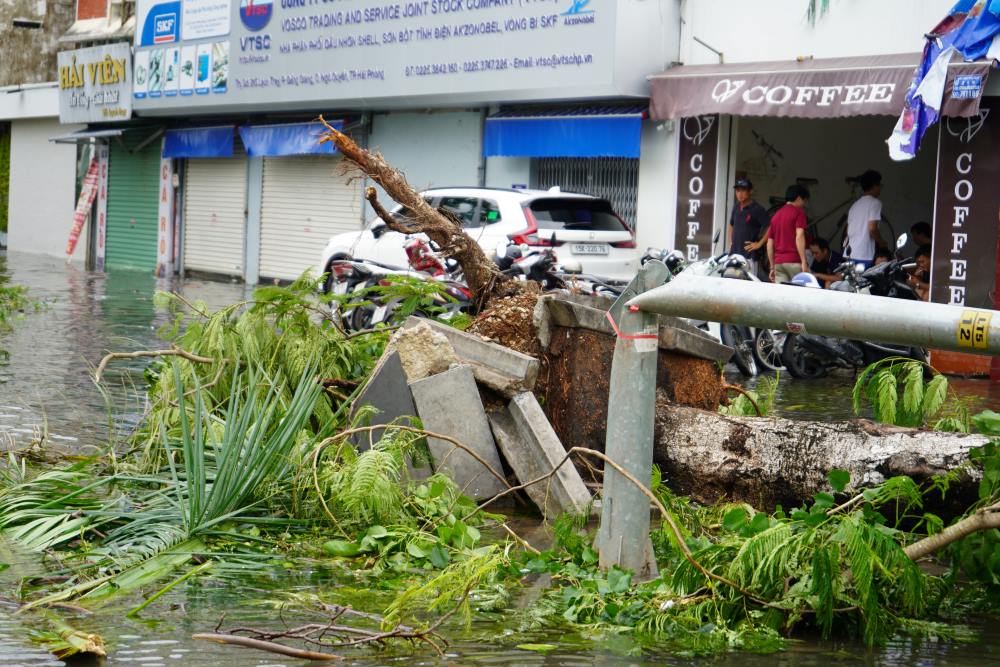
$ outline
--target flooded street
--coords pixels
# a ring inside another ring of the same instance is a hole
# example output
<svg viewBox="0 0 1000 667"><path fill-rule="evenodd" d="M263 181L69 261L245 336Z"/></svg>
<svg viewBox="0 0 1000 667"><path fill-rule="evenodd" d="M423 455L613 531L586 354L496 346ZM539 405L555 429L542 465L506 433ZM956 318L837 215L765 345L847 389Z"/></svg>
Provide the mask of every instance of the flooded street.
<svg viewBox="0 0 1000 667"><path fill-rule="evenodd" d="M0 334L0 346L11 352L9 361L0 365L0 444L5 449L24 448L46 431L48 445L64 451L84 453L106 447L110 439L127 430L143 411L142 369L148 360L118 362L107 372L108 398L94 385L90 372L106 352L164 348L156 332L167 320L167 314L153 305L156 290L175 290L191 301L204 300L211 310L247 297L247 290L242 284L189 280L178 282L159 281L142 272L93 273L52 258L0 252L0 279L27 286L31 296L47 303L42 310L14 323L14 331ZM300 665L300 661L254 651L191 640L193 632L212 632L225 612L227 625L278 626L278 614L272 603L293 592L334 591L326 597L374 611L391 601L396 591L369 590L341 570L328 570L323 562L293 559L278 568L227 568L177 586L133 619L118 612L87 615L61 611L77 628L102 635L109 650L108 664L154 665ZM523 630L523 611L515 600L510 610L477 619L468 630L453 622L442 631L453 642L443 660L423 646L398 645L385 654L351 653L345 665L548 665L552 666L671 665L693 664L691 659L659 654L646 646L638 658L639 646L625 635L566 632L564 627ZM772 655L730 654L704 660L704 664L747 667L778 665L956 665L969 667L1000 663L1000 623L993 620L978 624L984 640L971 646L899 639L872 651L857 643L809 641L793 643L786 652ZM36 555L20 553L0 542L0 560L8 566L0 575L0 665L61 665L27 639L28 630L12 612L11 593L19 578L40 570ZM851 418L849 374L808 383L782 378L778 394L778 413L791 418ZM983 381L956 381L951 386L982 408L1000 408L1000 391ZM559 647L546 655L515 648L523 643L552 643ZM547 537L533 525L525 523L522 532L543 545Z"/></svg>

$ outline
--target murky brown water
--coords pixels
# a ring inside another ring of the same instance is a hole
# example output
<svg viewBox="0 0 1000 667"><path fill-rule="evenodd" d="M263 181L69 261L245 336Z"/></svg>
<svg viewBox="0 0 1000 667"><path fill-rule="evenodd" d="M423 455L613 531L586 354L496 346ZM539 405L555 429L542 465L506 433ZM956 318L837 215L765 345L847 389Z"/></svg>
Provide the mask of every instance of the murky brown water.
<svg viewBox="0 0 1000 667"><path fill-rule="evenodd" d="M12 355L7 365L0 365L0 448L27 445L39 430L47 427L50 444L79 451L104 446L111 432L129 428L129 416L110 419L104 398L90 380L90 370L108 350L127 351L160 347L156 332L167 318L152 305L155 289L173 289L216 308L246 297L243 285L192 280L171 283L133 272L98 274L63 264L59 259L0 252L0 276L28 286L33 296L48 301L50 306L19 323L0 342ZM711 664L738 667L860 665L942 665L977 666L1000 663L1000 622L983 621L984 641L970 646L899 640L874 651L852 643L801 641L782 654L765 656L733 654L699 662L651 653L631 658L632 641L615 635L596 636L586 632L541 631L514 635L520 616L516 609L488 621L475 622L469 631L455 626L446 633L454 640L444 660L424 649L403 648L387 655L359 654L340 664L352 665L517 665L578 666ZM224 611L230 623L265 626L275 623L276 612L264 604L285 591L311 591L336 584L332 574L307 563L295 569L198 579L175 588L134 619L99 612L92 616L67 618L81 629L103 635L110 652L108 664L157 665L297 665L303 663L266 654L190 640L191 633L212 631ZM839 376L812 383L796 383L784 378L778 396L779 412L792 418L850 418L849 376ZM0 665L61 665L25 639L27 628L0 602ZM144 408L130 377L140 378L144 361L118 362L108 374L115 411L136 417ZM1000 391L983 382L967 381L954 384L961 393L982 396L985 406L1000 407ZM10 590L20 569L34 567L33 556L15 557L5 550L2 559L15 566L0 574L0 590ZM558 650L546 656L515 648L525 642L558 644ZM392 594L373 592L366 599L370 603Z"/></svg>

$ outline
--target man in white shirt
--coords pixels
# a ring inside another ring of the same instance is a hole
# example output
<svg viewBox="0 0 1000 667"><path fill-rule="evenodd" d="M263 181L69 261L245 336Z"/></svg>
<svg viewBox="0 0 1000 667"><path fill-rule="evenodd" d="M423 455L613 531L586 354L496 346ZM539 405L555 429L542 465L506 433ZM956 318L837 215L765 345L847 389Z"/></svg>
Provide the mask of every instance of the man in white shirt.
<svg viewBox="0 0 1000 667"><path fill-rule="evenodd" d="M850 208L847 215L847 238L845 246L845 255L856 262L865 264L866 268L872 266L876 248L886 245L878 230L883 205L879 199L881 191L881 176L878 171L868 170L858 178L864 194Z"/></svg>

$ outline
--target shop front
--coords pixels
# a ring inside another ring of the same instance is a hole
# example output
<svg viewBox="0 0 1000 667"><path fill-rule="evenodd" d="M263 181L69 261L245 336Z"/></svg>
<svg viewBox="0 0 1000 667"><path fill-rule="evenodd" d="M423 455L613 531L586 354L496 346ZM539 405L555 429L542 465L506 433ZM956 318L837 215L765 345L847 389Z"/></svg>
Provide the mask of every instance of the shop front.
<svg viewBox="0 0 1000 667"><path fill-rule="evenodd" d="M964 211L957 195L972 199L971 179L958 185L966 173L985 179L995 175L986 164L976 173L972 166L996 161L964 157L971 146L984 145L977 155L989 154L991 97L985 97L989 63L957 63L950 66L942 123L928 134L923 151L907 163L890 161L886 144L920 55L896 55L763 63L678 67L652 77L651 115L654 122L675 124L677 147L676 171L677 197L672 219L659 234L664 246L681 249L690 260L721 251L726 245L726 229L733 205L732 185L738 177L752 180L755 200L772 211L781 205L786 186L797 183L807 186L812 194L807 210L811 235L826 238L834 250L843 251L848 207L863 193L855 177L871 168L881 173L883 179L881 236L889 243L921 221L933 225L931 300L992 309L996 269L998 203L981 187L976 206ZM933 353L933 362L942 370L959 373L985 373L989 359ZM978 226L966 237L950 237L956 214L967 228L975 208ZM969 257L954 265L956 246ZM945 276L960 275L962 282L951 285ZM912 254L917 248L911 240L904 249Z"/></svg>

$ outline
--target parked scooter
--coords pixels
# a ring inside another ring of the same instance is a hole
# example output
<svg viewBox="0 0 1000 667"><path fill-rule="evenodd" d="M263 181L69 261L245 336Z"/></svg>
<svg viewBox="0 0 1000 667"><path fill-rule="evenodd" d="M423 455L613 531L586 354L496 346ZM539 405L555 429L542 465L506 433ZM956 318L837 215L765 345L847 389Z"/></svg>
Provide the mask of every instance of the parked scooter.
<svg viewBox="0 0 1000 667"><path fill-rule="evenodd" d="M782 359L789 373L794 377L802 379L815 379L825 376L834 368L850 368L859 369L887 357L896 356L922 361L927 359L927 351L919 347L886 344L815 335L807 332L788 333L782 351ZM835 282L830 288L835 290L911 299L917 298L912 288L901 279L909 260L896 259L861 271L849 259L834 271L844 276L844 280ZM903 234L897 241L897 250L906 244L907 235ZM820 288L814 279L815 288Z"/></svg>

